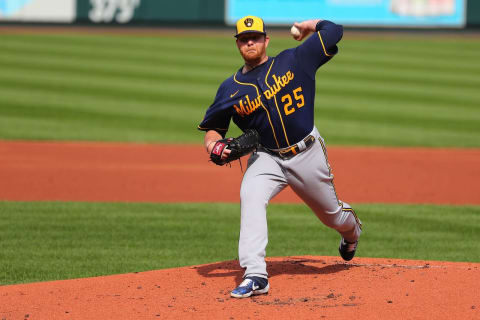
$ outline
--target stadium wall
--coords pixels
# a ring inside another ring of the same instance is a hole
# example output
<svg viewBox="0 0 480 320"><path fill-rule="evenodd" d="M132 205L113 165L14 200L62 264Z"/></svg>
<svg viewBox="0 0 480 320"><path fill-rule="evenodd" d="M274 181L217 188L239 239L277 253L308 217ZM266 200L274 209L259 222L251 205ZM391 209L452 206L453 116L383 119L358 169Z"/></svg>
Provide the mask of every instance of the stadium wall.
<svg viewBox="0 0 480 320"><path fill-rule="evenodd" d="M153 0L92 0L77 0L77 22L125 24L159 24L174 23L223 24L224 10L224 0L181 0L172 2Z"/></svg>
<svg viewBox="0 0 480 320"><path fill-rule="evenodd" d="M480 26L480 1L478 0L468 0L467 5L467 27L479 28Z"/></svg>

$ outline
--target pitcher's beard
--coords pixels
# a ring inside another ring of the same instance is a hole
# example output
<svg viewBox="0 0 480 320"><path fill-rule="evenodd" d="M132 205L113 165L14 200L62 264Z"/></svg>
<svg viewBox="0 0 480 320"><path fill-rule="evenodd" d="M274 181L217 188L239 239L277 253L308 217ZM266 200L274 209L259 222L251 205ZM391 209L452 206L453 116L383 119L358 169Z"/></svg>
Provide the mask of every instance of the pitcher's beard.
<svg viewBox="0 0 480 320"><path fill-rule="evenodd" d="M245 65L246 65L251 68L253 68L261 64L262 63L263 55L260 55L258 54L252 57L250 56L244 56Z"/></svg>
<svg viewBox="0 0 480 320"><path fill-rule="evenodd" d="M257 59L255 59L245 60L245 63L248 67L253 68L257 66L259 63L260 65L261 59L259 58Z"/></svg>

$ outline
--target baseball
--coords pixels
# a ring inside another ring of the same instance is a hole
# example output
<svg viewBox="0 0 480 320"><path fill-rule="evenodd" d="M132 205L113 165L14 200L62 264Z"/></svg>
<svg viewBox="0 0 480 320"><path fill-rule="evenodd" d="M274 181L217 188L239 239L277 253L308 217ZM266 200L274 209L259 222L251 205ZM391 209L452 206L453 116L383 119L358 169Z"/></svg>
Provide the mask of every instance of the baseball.
<svg viewBox="0 0 480 320"><path fill-rule="evenodd" d="M294 25L292 26L290 31L292 35L294 38L298 38L300 35L301 34L299 29Z"/></svg>

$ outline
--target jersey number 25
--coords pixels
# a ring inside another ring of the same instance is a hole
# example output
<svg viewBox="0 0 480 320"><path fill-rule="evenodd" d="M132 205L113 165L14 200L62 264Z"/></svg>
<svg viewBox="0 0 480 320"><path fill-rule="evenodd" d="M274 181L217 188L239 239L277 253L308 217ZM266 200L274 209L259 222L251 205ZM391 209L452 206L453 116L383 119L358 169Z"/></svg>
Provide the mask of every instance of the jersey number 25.
<svg viewBox="0 0 480 320"><path fill-rule="evenodd" d="M293 102L291 94L287 94L281 97L281 102L284 103L284 111L287 116L292 113L295 112L295 108L292 106ZM295 99L297 108L300 108L304 106L305 102L304 97L302 93L301 94L303 88L299 87L293 90L293 95Z"/></svg>

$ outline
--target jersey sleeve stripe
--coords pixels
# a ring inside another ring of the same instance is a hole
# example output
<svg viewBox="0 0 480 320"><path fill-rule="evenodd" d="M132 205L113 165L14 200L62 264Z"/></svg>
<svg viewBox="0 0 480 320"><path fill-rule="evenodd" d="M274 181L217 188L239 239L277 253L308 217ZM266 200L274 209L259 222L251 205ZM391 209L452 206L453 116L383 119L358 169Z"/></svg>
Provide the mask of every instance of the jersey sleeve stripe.
<svg viewBox="0 0 480 320"><path fill-rule="evenodd" d="M271 126L274 138L278 148L280 147L276 136L274 127L273 127L268 109L264 106L263 102L260 101L262 108L266 111L270 126ZM238 73L235 73L234 78L233 78L235 82L241 85L248 85L252 86L256 89L257 95L258 96L260 96L259 90L257 86L251 83L243 83L239 81L236 78L236 74Z"/></svg>
<svg viewBox="0 0 480 320"><path fill-rule="evenodd" d="M331 57L332 55L333 54L329 54L326 50L322 37L320 33L320 31L317 31L319 37L324 53L327 57Z"/></svg>

